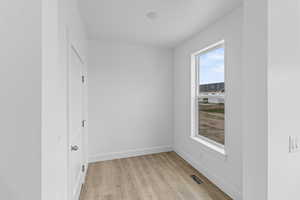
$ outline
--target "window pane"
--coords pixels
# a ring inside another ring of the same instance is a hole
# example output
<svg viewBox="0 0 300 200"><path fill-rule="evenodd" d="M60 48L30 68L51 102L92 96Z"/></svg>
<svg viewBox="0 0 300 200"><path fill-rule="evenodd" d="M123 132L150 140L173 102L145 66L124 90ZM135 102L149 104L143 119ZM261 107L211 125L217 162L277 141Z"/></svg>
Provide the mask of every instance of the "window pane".
<svg viewBox="0 0 300 200"><path fill-rule="evenodd" d="M199 86L198 97L198 133L202 136L221 144L224 145L225 141L224 132L224 113L225 115L224 102L225 87L224 80L224 46L212 49L204 53L200 54L196 57L198 65L198 82Z"/></svg>

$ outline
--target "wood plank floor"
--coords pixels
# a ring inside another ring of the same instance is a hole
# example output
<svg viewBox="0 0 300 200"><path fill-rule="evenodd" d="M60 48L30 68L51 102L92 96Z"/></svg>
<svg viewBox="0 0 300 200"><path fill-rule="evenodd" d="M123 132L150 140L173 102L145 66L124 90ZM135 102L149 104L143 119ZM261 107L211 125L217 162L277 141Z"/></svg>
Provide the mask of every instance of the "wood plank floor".
<svg viewBox="0 0 300 200"><path fill-rule="evenodd" d="M89 166L86 183L83 188L80 200L231 200L231 199L185 161L174 152L168 152L164 153L135 157L94 163ZM197 175L205 183L198 184L189 176L193 174Z"/></svg>

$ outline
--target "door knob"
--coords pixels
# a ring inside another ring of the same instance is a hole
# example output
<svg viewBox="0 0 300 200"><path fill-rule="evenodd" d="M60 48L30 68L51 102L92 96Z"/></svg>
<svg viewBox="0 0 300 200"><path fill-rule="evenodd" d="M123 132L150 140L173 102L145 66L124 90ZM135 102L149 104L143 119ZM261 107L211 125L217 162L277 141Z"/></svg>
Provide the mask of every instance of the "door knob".
<svg viewBox="0 0 300 200"><path fill-rule="evenodd" d="M79 147L76 145L72 146L71 147L71 151L75 151L79 150Z"/></svg>

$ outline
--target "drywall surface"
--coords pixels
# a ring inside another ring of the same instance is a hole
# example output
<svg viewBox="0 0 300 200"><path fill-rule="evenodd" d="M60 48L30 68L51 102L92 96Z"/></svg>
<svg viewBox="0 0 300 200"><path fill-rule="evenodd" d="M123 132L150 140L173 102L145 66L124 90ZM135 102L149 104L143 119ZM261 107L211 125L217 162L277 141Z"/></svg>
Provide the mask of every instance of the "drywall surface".
<svg viewBox="0 0 300 200"><path fill-rule="evenodd" d="M42 77L42 200L67 200L68 194L68 150L68 135L67 128L68 124L67 117L67 96L68 98L67 89L68 58L67 51L68 41L72 42L83 58L85 58L85 34L83 24L81 21L77 5L77 1L65 0L43 0L43 41L42 50L43 54Z"/></svg>
<svg viewBox="0 0 300 200"><path fill-rule="evenodd" d="M241 118L242 116L241 108L242 94L241 78L242 74L242 33L243 10L240 8L226 16L197 35L193 38L177 47L174 52L174 143L174 147L177 152L219 186L223 190L236 199L241 199L242 193L242 124ZM226 121L226 142L225 147L227 158L201 144L191 138L191 68L191 54L224 39L226 46L226 64L225 68L226 78Z"/></svg>
<svg viewBox="0 0 300 200"><path fill-rule="evenodd" d="M244 131L244 200L264 200L299 199L300 173L299 174L300 163L300 152L289 153L289 136L296 136L300 137L299 126L300 120L298 114L300 109L296 102L300 101L300 96L298 92L300 68L299 69L300 61L299 55L300 49L300 17L299 12L300 6L299 1L296 0L285 2L278 0L271 1L267 0L251 0L245 1L244 8L245 12L244 33L244 66L243 71L244 98L243 103L244 115L243 119Z"/></svg>
<svg viewBox="0 0 300 200"><path fill-rule="evenodd" d="M268 0L264 1L258 0L246 0L244 3L244 21L243 52L244 50L243 61L243 132L243 192L244 200L251 200L255 199L260 200L267 200L268 166L268 105L267 101L268 97L267 87L268 45Z"/></svg>
<svg viewBox="0 0 300 200"><path fill-rule="evenodd" d="M268 1L268 8L269 14L268 25L269 29L268 36L268 100L269 150L269 171L268 200L295 199L299 199L300 177L300 152L289 153L289 136L297 136L300 138L299 126L300 122L299 112L300 114L300 108L297 104L300 100L299 88L300 62L300 2L296 0L285 2L278 0ZM286 100L291 98L292 101Z"/></svg>
<svg viewBox="0 0 300 200"><path fill-rule="evenodd" d="M0 1L0 15L1 35L0 39L1 43L0 50L0 71L1 77L0 84L1 92L0 97L1 101L0 108L1 131L0 148L0 155L1 159L0 170L0 199L11 200L41 200L41 62L41 1L37 0L30 0L26 1L20 0Z"/></svg>
<svg viewBox="0 0 300 200"><path fill-rule="evenodd" d="M171 50L127 44L104 42L93 40L89 42L89 63L88 68L89 80L89 153L90 161L94 161L114 158L164 150L172 145L172 99L173 95L172 88L172 52Z"/></svg>

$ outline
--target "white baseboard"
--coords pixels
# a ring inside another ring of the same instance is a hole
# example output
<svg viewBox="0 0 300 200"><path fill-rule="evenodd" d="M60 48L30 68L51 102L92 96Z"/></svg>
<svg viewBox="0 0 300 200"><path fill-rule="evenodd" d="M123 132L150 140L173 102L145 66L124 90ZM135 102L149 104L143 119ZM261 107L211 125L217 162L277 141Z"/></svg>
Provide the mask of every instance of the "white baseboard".
<svg viewBox="0 0 300 200"><path fill-rule="evenodd" d="M188 153L182 151L175 148L174 151L190 164L201 173L216 185L227 194L232 198L235 200L242 200L242 193L232 185L225 180L217 176L206 168L200 163L196 160L191 157Z"/></svg>
<svg viewBox="0 0 300 200"><path fill-rule="evenodd" d="M89 156L89 161L90 163L102 161L117 159L144 155L157 153L173 151L173 149L171 145L167 145L169 146L162 146L147 148L130 150L119 152L115 152L103 154L101 154Z"/></svg>

